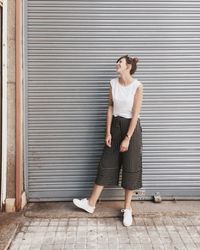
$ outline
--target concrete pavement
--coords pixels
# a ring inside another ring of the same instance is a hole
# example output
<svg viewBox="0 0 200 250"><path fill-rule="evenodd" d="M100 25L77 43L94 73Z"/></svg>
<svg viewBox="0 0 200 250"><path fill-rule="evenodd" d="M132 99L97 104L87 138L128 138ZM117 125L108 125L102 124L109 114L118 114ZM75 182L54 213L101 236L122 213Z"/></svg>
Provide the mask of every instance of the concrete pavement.
<svg viewBox="0 0 200 250"><path fill-rule="evenodd" d="M195 249L200 249L200 201L163 201L162 203L156 204L150 201L134 201L133 205L134 221L132 226L127 228L123 226L120 210L123 206L123 202L100 202L94 214L89 214L73 206L74 205L70 202L30 203L23 212L23 217L18 228L18 231L10 246L9 250L36 250L67 249L71 250L76 249L105 249L103 250L132 249L148 250L155 249L164 249L169 250L186 249L190 250Z"/></svg>
<svg viewBox="0 0 200 250"><path fill-rule="evenodd" d="M127 228L122 225L121 218L75 218L53 219L28 219L24 225L19 231L11 245L10 250L58 250L65 249L69 250L76 249L100 249L105 250L130 249L143 250L160 249L173 250L178 249L182 250L186 249L191 250L196 249L200 249L200 216L164 216L160 217L138 216L134 218L134 222L132 226Z"/></svg>

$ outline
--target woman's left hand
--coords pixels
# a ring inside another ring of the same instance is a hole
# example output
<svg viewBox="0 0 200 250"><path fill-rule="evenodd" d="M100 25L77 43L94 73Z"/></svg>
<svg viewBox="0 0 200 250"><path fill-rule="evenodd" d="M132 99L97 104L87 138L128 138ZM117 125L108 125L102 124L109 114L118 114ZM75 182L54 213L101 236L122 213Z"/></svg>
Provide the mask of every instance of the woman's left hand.
<svg viewBox="0 0 200 250"><path fill-rule="evenodd" d="M120 152L124 152L128 150L129 144L129 140L130 139L126 138L121 142L120 148Z"/></svg>

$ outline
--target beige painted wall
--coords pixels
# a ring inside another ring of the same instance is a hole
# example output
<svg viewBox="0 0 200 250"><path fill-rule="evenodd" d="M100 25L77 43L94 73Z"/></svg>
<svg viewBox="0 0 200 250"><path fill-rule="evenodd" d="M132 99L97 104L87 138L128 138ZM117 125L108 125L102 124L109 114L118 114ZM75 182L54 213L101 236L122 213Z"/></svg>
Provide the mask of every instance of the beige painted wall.
<svg viewBox="0 0 200 250"><path fill-rule="evenodd" d="M8 78L7 89L8 97L7 95L8 118L7 123L8 121L7 130L8 128L7 155L7 198L15 198L15 0L7 0L8 2L8 21L7 40L8 44L7 48L8 56Z"/></svg>

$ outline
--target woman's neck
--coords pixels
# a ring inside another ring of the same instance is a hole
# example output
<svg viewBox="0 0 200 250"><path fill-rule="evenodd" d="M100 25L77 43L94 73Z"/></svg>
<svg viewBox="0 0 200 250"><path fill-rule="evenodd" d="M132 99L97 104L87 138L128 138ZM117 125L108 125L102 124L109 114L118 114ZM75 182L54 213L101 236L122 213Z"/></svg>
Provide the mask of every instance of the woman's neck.
<svg viewBox="0 0 200 250"><path fill-rule="evenodd" d="M133 82L133 77L130 75L120 75L119 78L119 83L123 85L128 85Z"/></svg>

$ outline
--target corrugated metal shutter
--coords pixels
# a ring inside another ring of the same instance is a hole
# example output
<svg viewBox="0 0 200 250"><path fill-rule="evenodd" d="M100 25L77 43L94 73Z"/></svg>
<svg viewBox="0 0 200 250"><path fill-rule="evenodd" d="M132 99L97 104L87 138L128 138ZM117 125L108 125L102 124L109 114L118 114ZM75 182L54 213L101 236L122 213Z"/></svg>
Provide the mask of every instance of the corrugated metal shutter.
<svg viewBox="0 0 200 250"><path fill-rule="evenodd" d="M200 189L200 96L199 73L200 63L199 59L200 53L200 1L152 1L148 0L132 1L104 1L26 0L25 5L25 19L26 113L26 141L25 145L26 155L26 182L29 200L66 200L75 197L82 197L89 194L95 177L99 159L103 149L108 87L110 79L116 76L114 69L115 60L120 56L127 53L140 59L137 72L134 76L144 84L144 98L141 116L141 122L143 129L143 180L147 198L159 191L164 197L198 197ZM114 199L121 198L123 194L122 189L106 189L103 194L105 198Z"/></svg>

